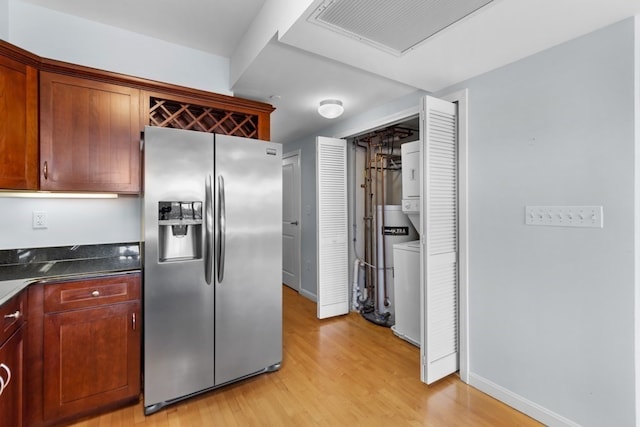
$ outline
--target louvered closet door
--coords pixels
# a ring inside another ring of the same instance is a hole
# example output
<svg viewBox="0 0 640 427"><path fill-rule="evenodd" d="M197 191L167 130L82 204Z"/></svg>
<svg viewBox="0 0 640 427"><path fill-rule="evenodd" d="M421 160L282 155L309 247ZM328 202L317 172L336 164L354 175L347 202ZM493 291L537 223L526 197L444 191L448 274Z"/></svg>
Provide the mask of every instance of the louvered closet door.
<svg viewBox="0 0 640 427"><path fill-rule="evenodd" d="M348 229L347 206L346 163L346 141L341 139L317 137L316 166L317 188L317 291L317 317L321 319L348 313L349 307L348 280Z"/></svg>
<svg viewBox="0 0 640 427"><path fill-rule="evenodd" d="M456 104L427 96L422 103L423 156L422 161L424 176L422 199L423 260L424 302L421 355L422 365L421 380L429 384L458 370L458 218L457 111Z"/></svg>

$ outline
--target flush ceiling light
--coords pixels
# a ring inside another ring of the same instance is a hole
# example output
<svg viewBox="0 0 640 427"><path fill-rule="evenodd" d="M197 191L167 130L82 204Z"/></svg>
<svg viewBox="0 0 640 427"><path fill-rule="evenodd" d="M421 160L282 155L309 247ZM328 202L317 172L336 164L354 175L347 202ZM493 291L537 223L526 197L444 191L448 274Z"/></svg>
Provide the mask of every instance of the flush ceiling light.
<svg viewBox="0 0 640 427"><path fill-rule="evenodd" d="M338 117L343 113L344 109L342 102L339 100L332 99L328 99L320 102L318 109L318 113L322 116L326 118L331 119Z"/></svg>

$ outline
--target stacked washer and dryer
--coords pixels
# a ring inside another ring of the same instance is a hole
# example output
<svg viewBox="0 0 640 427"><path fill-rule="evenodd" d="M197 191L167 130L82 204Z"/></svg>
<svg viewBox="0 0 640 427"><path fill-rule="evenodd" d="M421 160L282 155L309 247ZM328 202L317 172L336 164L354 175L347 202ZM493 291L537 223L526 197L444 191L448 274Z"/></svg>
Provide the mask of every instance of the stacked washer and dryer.
<svg viewBox="0 0 640 427"><path fill-rule="evenodd" d="M393 244L394 297L395 317L395 325L391 327L394 334L403 339L415 345L420 347L420 239ZM420 232L420 140L401 144L402 174L402 212L407 216L419 234Z"/></svg>

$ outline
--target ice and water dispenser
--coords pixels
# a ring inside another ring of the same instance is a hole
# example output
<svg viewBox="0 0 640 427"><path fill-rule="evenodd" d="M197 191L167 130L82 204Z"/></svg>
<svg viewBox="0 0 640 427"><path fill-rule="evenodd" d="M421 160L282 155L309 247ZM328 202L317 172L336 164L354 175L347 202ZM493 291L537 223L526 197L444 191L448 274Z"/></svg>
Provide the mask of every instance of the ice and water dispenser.
<svg viewBox="0 0 640 427"><path fill-rule="evenodd" d="M180 261L202 258L202 238L203 228L202 207L203 203L200 201L161 201L158 203L159 251L159 262Z"/></svg>

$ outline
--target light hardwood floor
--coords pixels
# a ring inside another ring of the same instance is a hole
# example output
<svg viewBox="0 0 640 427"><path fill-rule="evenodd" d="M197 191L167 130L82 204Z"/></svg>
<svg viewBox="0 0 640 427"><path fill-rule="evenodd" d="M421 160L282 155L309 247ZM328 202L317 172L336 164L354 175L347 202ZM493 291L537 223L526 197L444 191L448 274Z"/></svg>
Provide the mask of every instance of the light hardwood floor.
<svg viewBox="0 0 640 427"><path fill-rule="evenodd" d="M284 311L284 352L282 368L277 372L258 376L180 403L147 417L143 415L142 403L75 423L73 427L139 427L263 426L540 426L536 421L463 383L454 374L428 387L419 381L419 349L394 336L390 330L373 324L354 313L334 319L318 320L315 315L316 305L288 288L283 287Z"/></svg>

